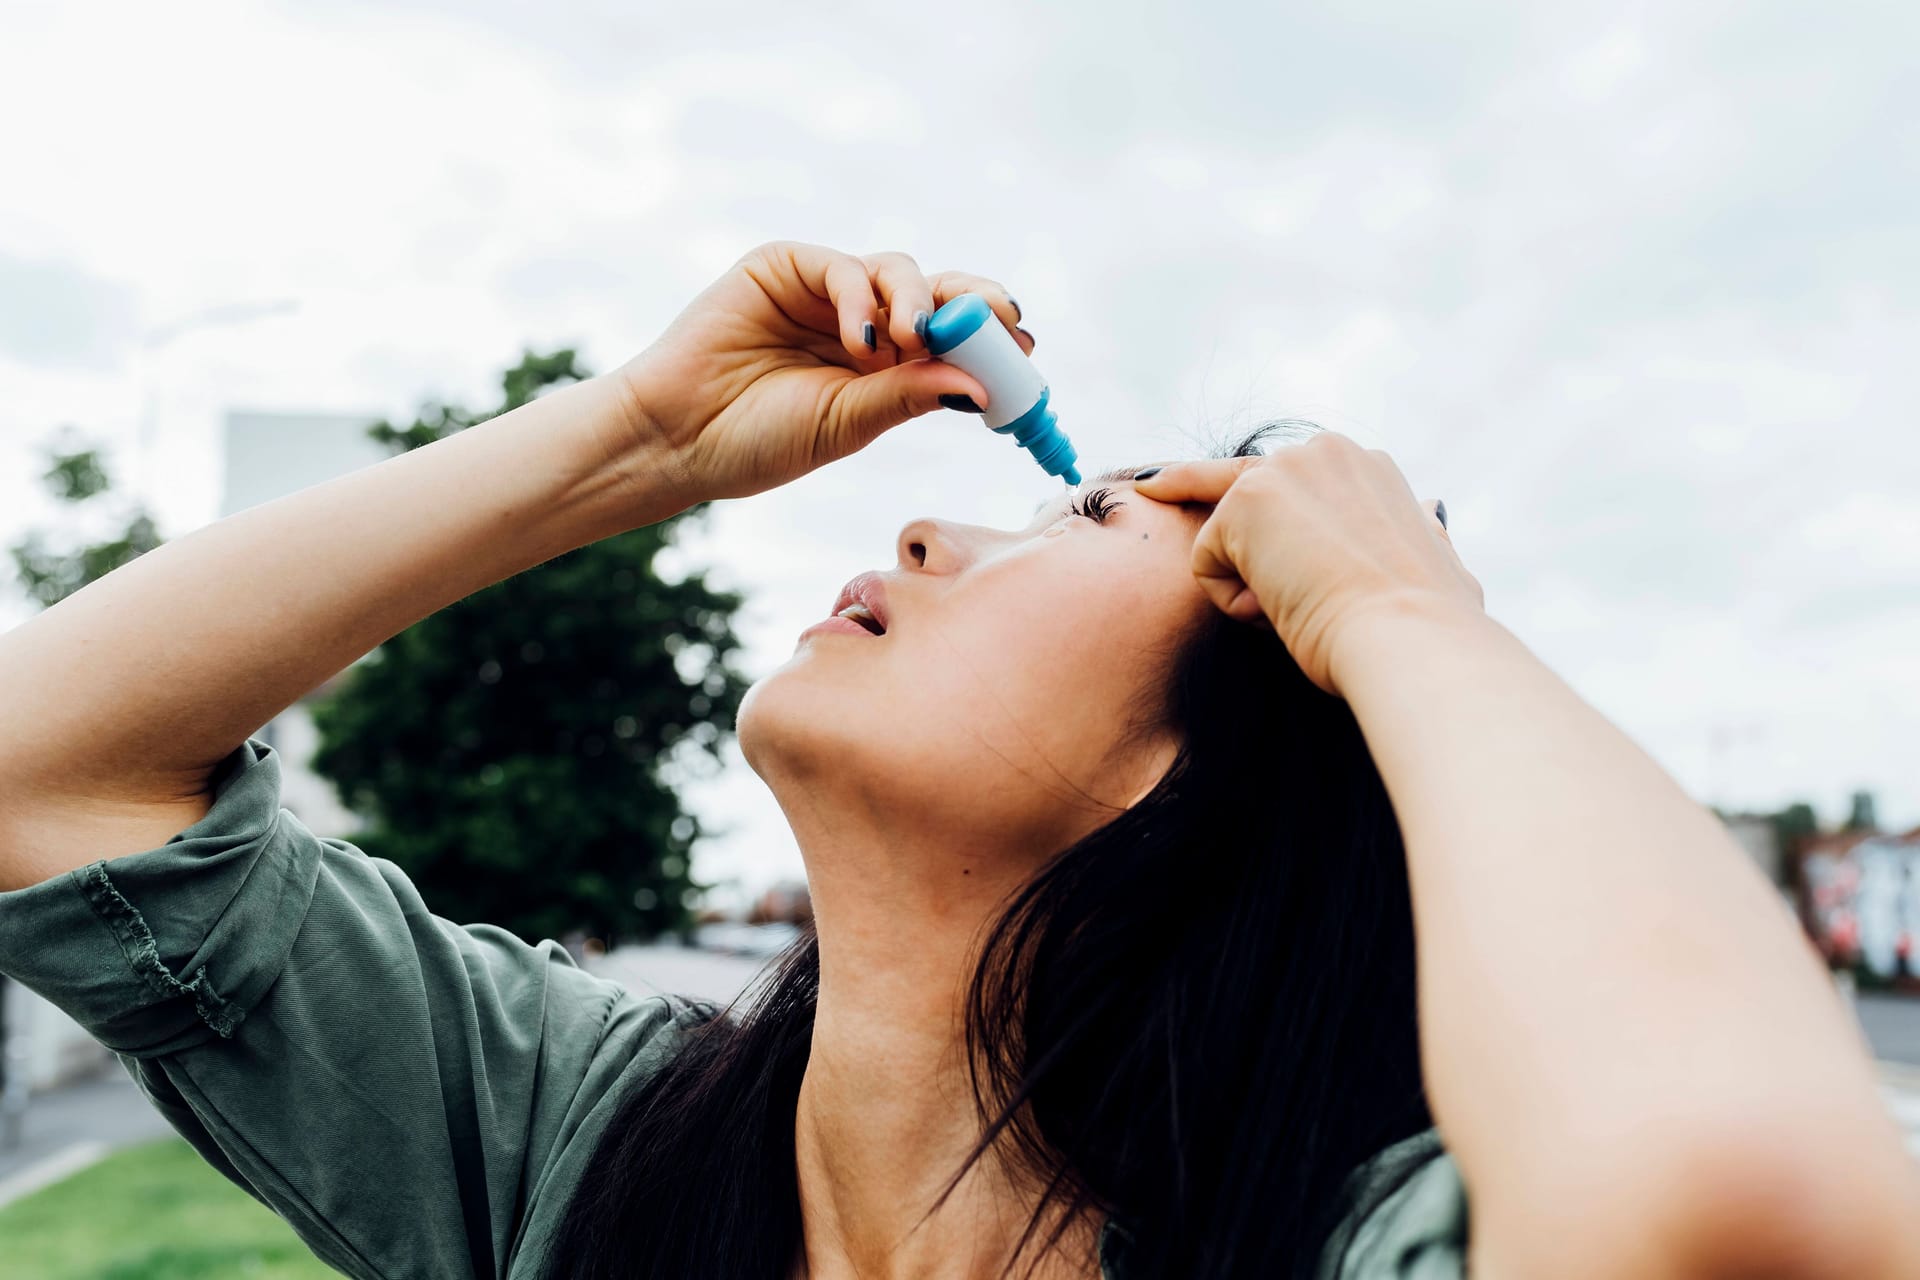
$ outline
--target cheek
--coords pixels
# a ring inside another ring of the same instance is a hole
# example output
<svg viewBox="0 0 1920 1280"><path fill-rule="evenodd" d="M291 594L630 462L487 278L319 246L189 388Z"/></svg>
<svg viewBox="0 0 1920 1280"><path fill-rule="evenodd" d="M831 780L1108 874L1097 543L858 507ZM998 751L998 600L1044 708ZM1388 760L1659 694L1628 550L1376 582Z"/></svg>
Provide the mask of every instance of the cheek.
<svg viewBox="0 0 1920 1280"><path fill-rule="evenodd" d="M941 669L936 682L954 714L982 721L988 707L998 712L1023 742L1034 744L1056 768L1099 761L1152 708L1169 653L1194 612L1176 582L1142 575L1137 564L1029 580L1024 595L955 617L937 652L929 651L927 667ZM1187 573L1186 589L1205 604Z"/></svg>

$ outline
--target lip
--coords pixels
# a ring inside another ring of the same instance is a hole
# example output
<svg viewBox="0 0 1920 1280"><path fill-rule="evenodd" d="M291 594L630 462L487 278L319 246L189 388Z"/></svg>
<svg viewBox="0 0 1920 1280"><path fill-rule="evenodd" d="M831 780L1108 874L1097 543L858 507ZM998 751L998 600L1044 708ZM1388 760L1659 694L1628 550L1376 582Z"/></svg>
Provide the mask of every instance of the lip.
<svg viewBox="0 0 1920 1280"><path fill-rule="evenodd" d="M847 634L870 640L880 638L858 623L848 619L835 616L820 621L810 625L801 632L799 638L803 639L818 634L832 633Z"/></svg>
<svg viewBox="0 0 1920 1280"><path fill-rule="evenodd" d="M872 614L884 633L891 631L889 613L884 582L880 574L870 571L856 575L843 586L830 611L830 615L837 615L847 606L857 603L865 606ZM845 619L832 619L848 623L863 634L876 639L874 634L858 624Z"/></svg>

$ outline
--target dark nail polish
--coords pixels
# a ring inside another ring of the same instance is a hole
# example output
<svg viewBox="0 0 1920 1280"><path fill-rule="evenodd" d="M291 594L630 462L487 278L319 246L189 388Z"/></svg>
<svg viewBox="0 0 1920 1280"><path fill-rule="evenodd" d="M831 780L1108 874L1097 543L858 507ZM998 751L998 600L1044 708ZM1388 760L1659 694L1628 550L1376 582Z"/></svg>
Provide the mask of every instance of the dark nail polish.
<svg viewBox="0 0 1920 1280"><path fill-rule="evenodd" d="M967 395L959 394L942 394L938 398L941 405L945 408L957 411L977 414L984 413L983 409Z"/></svg>
<svg viewBox="0 0 1920 1280"><path fill-rule="evenodd" d="M1016 332L1025 336L1028 340L1029 344L1035 344L1034 336L1028 331L1023 328L1016 327Z"/></svg>
<svg viewBox="0 0 1920 1280"><path fill-rule="evenodd" d="M1164 468L1159 465L1143 468L1134 474L1133 479L1136 482L1146 480L1159 473Z"/></svg>
<svg viewBox="0 0 1920 1280"><path fill-rule="evenodd" d="M876 331L874 323L870 321L863 324L862 337L870 351L877 351Z"/></svg>
<svg viewBox="0 0 1920 1280"><path fill-rule="evenodd" d="M1015 312L1016 318L1016 323L1020 322L1023 318L1023 313L1021 308L1016 299L1008 294L1008 300L1009 304Z"/></svg>
<svg viewBox="0 0 1920 1280"><path fill-rule="evenodd" d="M1443 500L1436 500L1435 509L1435 515L1438 521L1444 529L1448 527L1448 519L1446 506Z"/></svg>
<svg viewBox="0 0 1920 1280"><path fill-rule="evenodd" d="M930 314L925 311L917 311L914 316L913 329L916 335L921 341L923 345L927 343L930 320Z"/></svg>

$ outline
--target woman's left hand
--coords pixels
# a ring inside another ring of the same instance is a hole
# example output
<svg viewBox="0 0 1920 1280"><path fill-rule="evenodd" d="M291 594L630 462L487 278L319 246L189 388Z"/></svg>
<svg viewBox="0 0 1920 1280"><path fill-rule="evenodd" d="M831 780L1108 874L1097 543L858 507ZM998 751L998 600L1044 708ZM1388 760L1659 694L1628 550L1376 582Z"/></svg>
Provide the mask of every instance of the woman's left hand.
<svg viewBox="0 0 1920 1280"><path fill-rule="evenodd" d="M1465 569L1432 505L1418 503L1392 459L1331 431L1263 456L1170 463L1134 487L1143 496L1157 501L1213 504L1214 510L1194 538L1193 570L1213 603L1238 620L1271 623L1308 677L1328 692L1339 693L1341 645L1371 619L1412 610L1441 615L1483 614L1480 585Z"/></svg>
<svg viewBox="0 0 1920 1280"><path fill-rule="evenodd" d="M619 371L629 400L630 444L648 452L664 450L679 500L687 502L746 496L779 486L862 448L888 429L941 407L941 396L967 396L984 407L987 395L978 382L955 366L931 358L917 327L942 303L967 291L982 294L1024 350L1033 340L1017 327L1018 310L999 283L960 271L927 275L903 252L857 256L818 245L776 241L749 252L690 304L655 343Z"/></svg>

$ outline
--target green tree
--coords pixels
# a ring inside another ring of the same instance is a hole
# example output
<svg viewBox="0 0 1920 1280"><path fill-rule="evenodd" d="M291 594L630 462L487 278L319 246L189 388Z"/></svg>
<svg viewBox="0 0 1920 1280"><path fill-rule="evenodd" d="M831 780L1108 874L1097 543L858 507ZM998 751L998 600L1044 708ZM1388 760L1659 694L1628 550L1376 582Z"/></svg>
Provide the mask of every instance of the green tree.
<svg viewBox="0 0 1920 1280"><path fill-rule="evenodd" d="M1784 856L1792 858L1803 842L1819 832L1818 818L1811 805L1805 802L1797 802L1766 816L1773 827L1777 843Z"/></svg>
<svg viewBox="0 0 1920 1280"><path fill-rule="evenodd" d="M1877 832L1879 828L1877 818L1877 810L1874 793L1870 791L1857 791L1851 794L1849 816L1842 830L1850 832L1858 831Z"/></svg>
<svg viewBox="0 0 1920 1280"><path fill-rule="evenodd" d="M667 582L655 569L655 558L695 509L572 551L447 606L379 647L314 704L321 744L313 765L368 822L355 843L405 868L436 915L500 925L531 941L579 928L610 942L682 927L697 886L688 873L688 851L701 832L672 789L673 778L715 767L746 683L731 663L739 645L731 624L740 596L708 587L702 573ZM370 433L399 452L422 446L532 400L541 390L588 376L569 349L542 356L529 353L503 376L503 404L487 414L431 403L406 427L377 423Z"/></svg>
<svg viewBox="0 0 1920 1280"><path fill-rule="evenodd" d="M123 507L114 521L115 533L98 542L31 529L9 548L21 587L43 607L49 607L124 564L162 544L156 526L144 508L137 503ZM102 450L92 446L64 451L58 443L44 449L48 464L41 481L55 498L74 507L78 516L90 517L111 507L111 478Z"/></svg>

